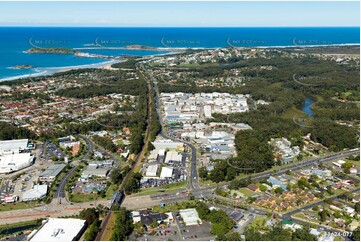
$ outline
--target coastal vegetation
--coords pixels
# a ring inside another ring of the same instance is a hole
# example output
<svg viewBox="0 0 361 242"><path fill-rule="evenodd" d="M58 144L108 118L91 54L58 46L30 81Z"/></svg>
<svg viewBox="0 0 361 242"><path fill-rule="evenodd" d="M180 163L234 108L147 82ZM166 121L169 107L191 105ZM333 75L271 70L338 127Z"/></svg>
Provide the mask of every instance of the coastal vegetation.
<svg viewBox="0 0 361 242"><path fill-rule="evenodd" d="M140 58L136 57L130 57L128 58L127 59L127 60L122 62L116 63L111 66L113 68L118 68L131 69L135 69L135 65L138 61L139 63Z"/></svg>
<svg viewBox="0 0 361 242"><path fill-rule="evenodd" d="M124 47L124 49L133 50L158 50L158 48L150 46L140 45L128 45Z"/></svg>

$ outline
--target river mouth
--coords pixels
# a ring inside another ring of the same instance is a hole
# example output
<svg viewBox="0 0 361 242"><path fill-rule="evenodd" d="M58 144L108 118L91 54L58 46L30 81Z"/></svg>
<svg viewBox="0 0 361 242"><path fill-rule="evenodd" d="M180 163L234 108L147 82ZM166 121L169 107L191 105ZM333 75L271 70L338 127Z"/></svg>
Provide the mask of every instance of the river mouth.
<svg viewBox="0 0 361 242"><path fill-rule="evenodd" d="M306 97L305 102L302 108L302 112L306 113L307 115L307 116L311 117L315 114L314 113L312 109L312 105L314 102L315 101L310 98Z"/></svg>

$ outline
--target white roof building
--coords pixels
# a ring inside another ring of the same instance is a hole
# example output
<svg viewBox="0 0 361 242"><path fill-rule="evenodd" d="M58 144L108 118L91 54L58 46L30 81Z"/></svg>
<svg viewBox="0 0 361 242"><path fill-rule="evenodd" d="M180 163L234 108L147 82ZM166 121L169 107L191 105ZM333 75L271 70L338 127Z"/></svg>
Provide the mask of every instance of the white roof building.
<svg viewBox="0 0 361 242"><path fill-rule="evenodd" d="M8 173L20 170L21 169L25 168L31 165L33 161L33 156L29 153L16 153L12 154L6 154L0 155L0 173Z"/></svg>
<svg viewBox="0 0 361 242"><path fill-rule="evenodd" d="M152 164L154 165L149 165L146 171L146 176L149 177L153 177L157 176L158 168L159 170L159 165L157 164Z"/></svg>
<svg viewBox="0 0 361 242"><path fill-rule="evenodd" d="M160 150L162 149L167 150L165 149L174 150L184 150L183 143L179 142L173 142L172 140L162 139L158 139L153 142L152 143L156 150Z"/></svg>
<svg viewBox="0 0 361 242"><path fill-rule="evenodd" d="M205 105L204 108L204 114L206 118L212 118L212 107L209 105Z"/></svg>
<svg viewBox="0 0 361 242"><path fill-rule="evenodd" d="M166 153L165 161L163 162L168 163L170 163L170 161L174 161L178 162L182 161L182 155L178 152L170 151Z"/></svg>
<svg viewBox="0 0 361 242"><path fill-rule="evenodd" d="M33 200L40 199L46 196L48 188L48 186L46 185L33 185L35 186L31 189L25 192L24 192L22 200L25 201L29 201Z"/></svg>
<svg viewBox="0 0 361 242"><path fill-rule="evenodd" d="M21 152L19 151L23 151L27 149L28 149L28 145L29 141L28 139L18 139L14 140L6 140L0 141L0 155L5 154L16 154Z"/></svg>
<svg viewBox="0 0 361 242"><path fill-rule="evenodd" d="M70 219L50 218L39 230L30 241L60 241L58 242L68 241L79 240L82 233L84 232L85 220L77 219Z"/></svg>
<svg viewBox="0 0 361 242"><path fill-rule="evenodd" d="M159 156L165 156L165 149L160 149L158 153Z"/></svg>
<svg viewBox="0 0 361 242"><path fill-rule="evenodd" d="M76 145L80 145L80 141L63 141L65 142L60 142L59 145L60 147L67 148L71 148Z"/></svg>
<svg viewBox="0 0 361 242"><path fill-rule="evenodd" d="M202 223L201 219L199 217L197 212L195 208L191 208L189 209L184 209L179 211L180 215L185 223L187 225L185 226L197 225Z"/></svg>
<svg viewBox="0 0 361 242"><path fill-rule="evenodd" d="M150 153L149 157L148 155L148 160L156 160L158 156L158 154L157 150L151 150Z"/></svg>
<svg viewBox="0 0 361 242"><path fill-rule="evenodd" d="M173 174L173 168L171 167L162 167L162 172L161 170L160 178L171 178Z"/></svg>
<svg viewBox="0 0 361 242"><path fill-rule="evenodd" d="M81 175L82 178L89 178L93 176L96 177L103 177L103 178L107 177L111 169L110 167L106 166L107 167L99 166L89 166L84 170L83 171Z"/></svg>

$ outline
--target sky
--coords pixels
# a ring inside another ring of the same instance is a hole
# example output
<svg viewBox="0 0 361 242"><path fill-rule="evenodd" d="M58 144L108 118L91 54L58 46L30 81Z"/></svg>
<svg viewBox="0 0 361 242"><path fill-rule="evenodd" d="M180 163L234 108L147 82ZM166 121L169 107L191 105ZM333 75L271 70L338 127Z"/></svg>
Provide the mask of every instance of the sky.
<svg viewBox="0 0 361 242"><path fill-rule="evenodd" d="M258 27L317 26L359 26L360 18L360 6L358 1L346 2L340 2L0 2L0 26L31 26L98 27Z"/></svg>

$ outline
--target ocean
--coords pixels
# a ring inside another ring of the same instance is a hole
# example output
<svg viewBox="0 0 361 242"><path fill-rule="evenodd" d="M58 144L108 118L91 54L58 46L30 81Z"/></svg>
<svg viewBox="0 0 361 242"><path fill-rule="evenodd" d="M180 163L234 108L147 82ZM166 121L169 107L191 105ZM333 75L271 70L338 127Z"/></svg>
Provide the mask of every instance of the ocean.
<svg viewBox="0 0 361 242"><path fill-rule="evenodd" d="M212 48L232 46L237 47L265 47L306 46L339 45L360 44L360 27L291 27L257 28L253 27L245 28L105 28L31 27L0 27L0 81L10 78L15 78L38 74L47 74L72 67L94 67L109 62L109 60L98 58L77 57L71 54L29 54L24 52L32 47L47 48L69 48L86 53L116 56L138 56L157 55L170 53L170 48ZM162 48L161 51L148 49L138 50L121 49L130 45L139 45ZM26 69L14 69L13 67L19 65L30 65L34 68Z"/></svg>

